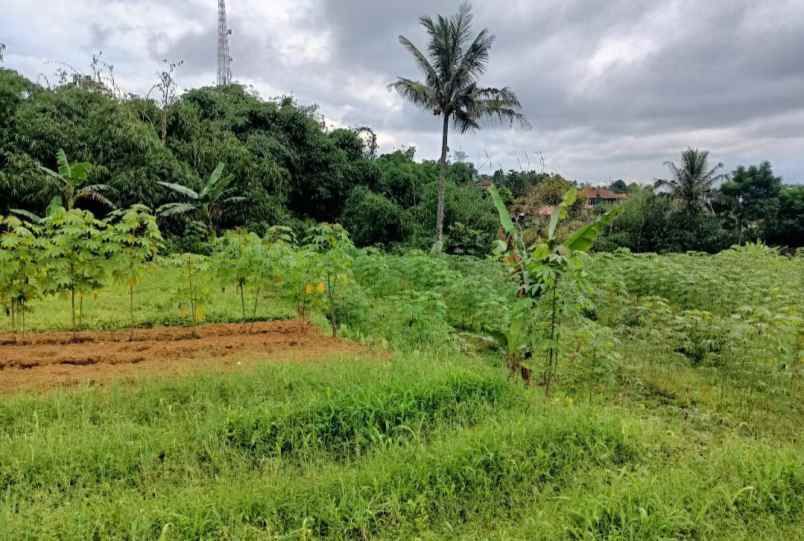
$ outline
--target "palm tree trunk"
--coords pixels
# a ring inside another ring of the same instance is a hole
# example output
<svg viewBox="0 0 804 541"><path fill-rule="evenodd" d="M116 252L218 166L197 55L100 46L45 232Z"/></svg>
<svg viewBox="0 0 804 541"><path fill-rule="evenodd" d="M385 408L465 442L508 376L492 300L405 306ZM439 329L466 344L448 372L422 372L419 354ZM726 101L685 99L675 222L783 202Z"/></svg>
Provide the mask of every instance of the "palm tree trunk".
<svg viewBox="0 0 804 541"><path fill-rule="evenodd" d="M444 112L443 119L442 144L441 154L439 164L440 166L438 184L436 224L436 246L438 251L443 250L443 237L445 206L445 196L447 168L448 139L449 119L449 115Z"/></svg>

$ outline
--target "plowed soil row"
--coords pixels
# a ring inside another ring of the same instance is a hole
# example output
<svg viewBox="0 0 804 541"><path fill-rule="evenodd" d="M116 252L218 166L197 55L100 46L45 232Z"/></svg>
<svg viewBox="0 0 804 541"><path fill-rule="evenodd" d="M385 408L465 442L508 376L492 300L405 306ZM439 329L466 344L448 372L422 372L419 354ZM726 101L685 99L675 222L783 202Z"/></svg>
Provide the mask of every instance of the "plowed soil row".
<svg viewBox="0 0 804 541"><path fill-rule="evenodd" d="M24 342L15 341L15 336L0 333L0 391L5 393L26 389L42 389L86 383L99 383L154 374L174 374L201 369L225 369L268 360L313 360L341 353L356 353L364 351L359 345L323 335L317 328L303 321L277 321L251 324L222 324L199 326L195 337L191 328L175 327L135 330L131 339L131 331L78 333L77 340L72 333L39 333L26 336Z"/></svg>

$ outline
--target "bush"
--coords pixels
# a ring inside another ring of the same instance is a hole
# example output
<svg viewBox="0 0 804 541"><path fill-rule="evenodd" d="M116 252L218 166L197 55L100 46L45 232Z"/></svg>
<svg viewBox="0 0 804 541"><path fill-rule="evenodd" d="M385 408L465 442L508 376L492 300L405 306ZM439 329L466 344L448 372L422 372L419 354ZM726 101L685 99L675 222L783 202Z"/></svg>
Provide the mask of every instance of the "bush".
<svg viewBox="0 0 804 541"><path fill-rule="evenodd" d="M398 205L383 195L371 191L363 186L357 186L351 193L346 202L342 221L356 245L361 246L378 245L376 244L388 245L401 240L401 210Z"/></svg>

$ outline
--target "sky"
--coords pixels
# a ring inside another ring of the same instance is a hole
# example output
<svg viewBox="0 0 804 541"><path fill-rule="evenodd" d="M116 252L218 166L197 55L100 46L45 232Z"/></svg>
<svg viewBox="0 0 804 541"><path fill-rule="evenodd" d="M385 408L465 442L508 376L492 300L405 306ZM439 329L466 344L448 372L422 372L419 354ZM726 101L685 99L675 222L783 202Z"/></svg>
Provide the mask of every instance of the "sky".
<svg viewBox="0 0 804 541"><path fill-rule="evenodd" d="M547 170L581 182L604 183L618 178L645 183L666 176L665 161L675 160L686 147L710 150L713 163L722 162L727 170L768 160L787 183L804 183L804 0L475 0L475 30L487 28L497 37L481 85L511 87L519 97L531 127L488 125L469 135L451 134L450 151L466 153L484 174L498 168ZM440 122L430 113L411 106L386 87L398 76L421 78L413 61L397 42L401 33L424 49L427 37L417 21L421 15L454 14L459 0L228 0L233 77L266 98L292 94L301 104L318 104L329 125L348 127L371 126L377 133L382 152L415 145L418 159L437 159L440 152ZM0 16L0 42L7 45L5 65L35 79L53 76L61 61L86 72L93 52L103 51L103 59L114 65L119 85L128 91L145 94L155 81L163 59L184 61L176 77L183 89L213 84L216 77L217 1L209 0L4 0Z"/></svg>

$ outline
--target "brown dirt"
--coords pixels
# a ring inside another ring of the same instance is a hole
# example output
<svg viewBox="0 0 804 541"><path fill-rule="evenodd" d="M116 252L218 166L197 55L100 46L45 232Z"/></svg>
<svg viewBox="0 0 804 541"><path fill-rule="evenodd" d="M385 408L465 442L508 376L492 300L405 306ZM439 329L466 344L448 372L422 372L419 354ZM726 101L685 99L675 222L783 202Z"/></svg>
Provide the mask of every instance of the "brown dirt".
<svg viewBox="0 0 804 541"><path fill-rule="evenodd" d="M143 376L177 374L200 370L226 370L269 360L313 360L344 353L358 353L366 351L357 344L323 335L317 328L303 321L278 321L250 324L220 324L199 326L195 337L191 328L175 327L135 330L132 341L130 331L79 333L76 340L71 333L40 333L26 336L24 343L16 342L13 335L0 334L0 394L28 389L42 389L86 383L99 384L121 379L130 380Z"/></svg>

